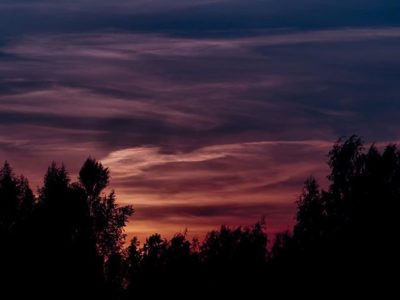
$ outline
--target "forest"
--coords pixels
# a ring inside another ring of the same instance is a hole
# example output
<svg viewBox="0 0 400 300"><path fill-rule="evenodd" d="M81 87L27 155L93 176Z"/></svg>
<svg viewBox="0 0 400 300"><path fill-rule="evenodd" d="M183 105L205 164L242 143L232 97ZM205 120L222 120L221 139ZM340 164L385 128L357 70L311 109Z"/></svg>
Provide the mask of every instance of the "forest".
<svg viewBox="0 0 400 300"><path fill-rule="evenodd" d="M5 162L0 171L0 284L2 299L15 299L28 294L33 297L109 299L164 298L207 298L222 294L222 299L242 295L262 295L301 293L309 293L323 290L324 295L351 288L366 291L378 286L382 292L396 289L397 258L399 251L398 241L400 190L400 150L394 143L381 148L374 145L366 146L358 135L336 141L326 158L331 171L328 175L329 185L323 189L313 177L307 178L297 200L296 222L292 230L272 236L266 234L267 221L261 219L251 226L229 227L224 225L208 233L203 240L189 240L185 233L178 233L168 240L155 233L140 244L137 238L127 241L124 228L134 211L134 207L118 205L115 192L107 192L110 178L110 171L93 158L88 158L81 168L77 182L72 182L65 166L52 163L45 174L43 184L37 194L32 191L26 178L15 174L9 163Z"/></svg>

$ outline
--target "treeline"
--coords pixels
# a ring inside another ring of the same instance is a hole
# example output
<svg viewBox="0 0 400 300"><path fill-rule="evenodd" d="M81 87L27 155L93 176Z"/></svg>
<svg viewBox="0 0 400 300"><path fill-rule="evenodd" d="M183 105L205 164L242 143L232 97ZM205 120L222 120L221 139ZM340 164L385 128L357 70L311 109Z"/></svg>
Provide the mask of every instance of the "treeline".
<svg viewBox="0 0 400 300"><path fill-rule="evenodd" d="M188 240L185 234L177 234L168 241L157 234L152 235L141 246L136 238L131 239L128 247L124 247L125 238L124 227L134 211L132 207L117 205L114 192L104 193L109 183L109 170L92 158L87 159L80 171L78 182L72 182L65 168L54 163L48 168L43 185L36 198L25 177L16 177L7 162L0 171L0 292L17 298L27 293L33 296L102 299L131 299L143 297L203 298L218 295L234 297L240 294L252 295L265 295L273 293L309 292L321 289L331 293L337 289L359 287L365 290L384 282L386 290L396 286L395 273L398 269L398 242L400 190L400 152L395 145L387 145L381 153L374 145L366 148L357 135L345 140L339 140L327 156L330 169L328 190L321 189L314 178L307 179L297 203L296 223L292 231L268 238L263 219L253 226L232 228L224 226L207 234L204 240Z"/></svg>

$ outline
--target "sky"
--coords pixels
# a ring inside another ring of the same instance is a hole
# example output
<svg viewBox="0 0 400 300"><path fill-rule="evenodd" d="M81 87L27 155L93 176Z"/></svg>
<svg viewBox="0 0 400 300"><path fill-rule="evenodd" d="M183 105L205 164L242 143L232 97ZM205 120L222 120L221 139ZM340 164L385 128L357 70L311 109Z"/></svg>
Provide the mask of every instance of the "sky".
<svg viewBox="0 0 400 300"><path fill-rule="evenodd" d="M400 141L400 84L400 2L396 0L159 0L77 0L73 1L37 0L0 0L0 159L9 161L17 173L26 175L35 190L41 185L43 176L51 161L64 162L74 180L84 160L90 155L111 169L111 185L116 191L119 203L133 205L136 211L127 227L128 235L146 236L158 232L167 237L187 229L189 235L201 237L208 231L221 225L250 225L265 215L269 233L290 229L294 221L296 200L307 176L315 176L326 187L327 153L338 137L360 134L368 144Z"/></svg>

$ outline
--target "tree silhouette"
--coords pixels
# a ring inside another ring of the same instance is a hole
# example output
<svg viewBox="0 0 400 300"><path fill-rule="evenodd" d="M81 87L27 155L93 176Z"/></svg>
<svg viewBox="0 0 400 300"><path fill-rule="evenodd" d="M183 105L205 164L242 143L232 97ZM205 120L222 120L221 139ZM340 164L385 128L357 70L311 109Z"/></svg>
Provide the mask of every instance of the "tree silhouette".
<svg viewBox="0 0 400 300"><path fill-rule="evenodd" d="M45 173L43 185L35 198L26 178L15 176L10 165L6 161L0 171L0 296L11 294L15 298L22 298L28 291L31 297L83 297L97 299L132 299L142 297L205 298L218 295L222 298L231 298L243 295L250 298L266 294L283 296L295 291L297 295L310 295L314 292L357 291L379 287L380 295L395 289L397 284L394 274L398 269L398 241L400 190L400 152L395 144L382 148L375 145L366 147L357 135L346 139L340 139L328 154L329 183L326 189L321 188L313 177L308 178L297 201L296 223L292 230L277 234L270 248L264 219L249 227L221 226L219 230L210 231L202 242L197 239L189 241L186 234L177 234L168 240L154 233L141 246L137 238L133 238L128 247L124 248L125 235L124 228L133 211L132 207L118 205L114 191L108 190L110 171L90 156L80 169L78 182L72 182L66 168L53 162Z"/></svg>
<svg viewBox="0 0 400 300"><path fill-rule="evenodd" d="M140 274L141 270L142 252L140 248L140 244L136 236L130 242L130 244L126 251L125 270L125 274L127 281L127 295L132 296L139 294L139 290L142 286L140 280L142 279Z"/></svg>
<svg viewBox="0 0 400 300"><path fill-rule="evenodd" d="M99 197L102 191L108 186L109 182L109 178L110 176L108 168L104 168L102 164L94 159L90 157L85 161L79 173L79 181L82 185L86 192L89 197L94 198ZM91 200L95 202L95 199Z"/></svg>
<svg viewBox="0 0 400 300"><path fill-rule="evenodd" d="M20 274L18 269L26 265L27 256L24 250L24 246L30 241L25 238L29 236L29 219L33 209L35 198L32 191L29 186L28 182L23 176L16 178L9 163L5 162L0 172L0 281L4 287L12 289L15 283L19 280Z"/></svg>
<svg viewBox="0 0 400 300"><path fill-rule="evenodd" d="M0 238L3 245L0 249L2 278L11 278L5 282L16 282L30 287L32 293L36 292L40 296L53 296L62 292L66 295L78 294L100 298L110 294L112 289L116 293L115 276L117 257L122 261L121 252L125 236L123 230L128 218L134 212L130 206L119 206L116 202L114 191L107 195L102 193L108 184L109 172L96 160L89 158L85 163L80 173L80 183L72 183L64 165L58 166L54 161L45 173L43 186L39 191L37 202L27 180L22 176L18 178L14 176L10 165L6 162L0 172Z"/></svg>
<svg viewBox="0 0 400 300"><path fill-rule="evenodd" d="M23 218L28 217L32 210L35 200L33 193L29 186L27 179L22 176L18 178L14 175L11 167L8 162L5 162L0 172L0 231L4 234L10 234L16 224Z"/></svg>
<svg viewBox="0 0 400 300"><path fill-rule="evenodd" d="M123 244L125 237L123 230L129 216L133 214L133 208L129 206L120 207L116 202L115 194L112 190L108 195L102 195L102 193L109 183L109 170L103 167L101 163L92 158L88 158L81 169L79 175L79 181L86 194L90 212L93 223L93 227L97 248L100 254L106 260L113 255L119 253Z"/></svg>
<svg viewBox="0 0 400 300"><path fill-rule="evenodd" d="M398 220L397 213L400 201L399 185L400 153L395 145L387 145L382 154L374 144L366 150L359 136L352 136L347 139L340 139L328 154L328 161L331 171L328 177L330 183L328 191L321 190L314 179L307 180L302 194L298 202L297 223L294 227L293 235L287 234L278 235L273 251L271 263L275 271L284 270L289 275L301 269L305 276L291 279L298 287L304 287L311 281L315 284L328 290L346 288L354 290L363 286L388 286L392 281L385 270L397 266L397 243L393 237L397 236ZM362 284L355 284L355 279Z"/></svg>

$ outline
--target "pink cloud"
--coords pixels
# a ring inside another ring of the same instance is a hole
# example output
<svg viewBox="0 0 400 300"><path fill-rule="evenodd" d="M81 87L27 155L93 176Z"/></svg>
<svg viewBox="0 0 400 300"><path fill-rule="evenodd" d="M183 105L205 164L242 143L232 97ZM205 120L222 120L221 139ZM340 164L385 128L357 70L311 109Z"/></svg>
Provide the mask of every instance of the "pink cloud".
<svg viewBox="0 0 400 300"><path fill-rule="evenodd" d="M270 232L286 229L292 222L296 199L304 179L311 174L320 177L327 169L321 162L331 145L329 141L311 140L309 141L266 141L208 146L190 152L174 153L163 153L157 147L138 147L111 152L101 161L113 171L112 183L118 193L121 202L132 204L137 207L137 216L133 218L128 231L138 233L137 226L141 226L146 218L151 221L147 223L147 230L161 228L165 234L169 235L186 228L198 232L210 230L220 223L245 225L264 215L268 215L270 226ZM302 159L298 159L301 151L305 154ZM154 218L148 217L153 213L159 216ZM297 159L290 159L291 155L296 155ZM224 214L221 206L227 208Z"/></svg>
<svg viewBox="0 0 400 300"><path fill-rule="evenodd" d="M376 85L380 78L363 79L365 63L358 55L341 54L345 65L336 66L336 56L327 50L302 51L297 48L283 56L276 46L282 47L317 43L321 45L339 43L400 38L399 28L346 28L336 30L266 33L255 37L233 38L180 38L163 35L120 33L42 35L12 40L1 46L1 52L11 57L0 61L0 157L10 161L18 172L30 177L34 187L40 185L42 176L51 160L64 161L75 179L83 160L89 155L99 158L111 169L112 181L120 202L133 204L138 211L129 226L129 232L142 235L156 231L167 234L187 228L196 233L202 233L222 223L246 225L262 214L268 215L271 230L286 229L293 220L294 202L306 177L313 174L324 183L326 154L334 140L341 134L364 133L385 132L386 136L378 139L395 139L398 132L395 121L379 117L376 105L361 88L345 89L350 85ZM361 71L347 70L354 59ZM363 57L374 59L376 55L363 50ZM391 59L386 56L376 58L380 64ZM396 106L392 111L396 118ZM384 125L385 131L377 130Z"/></svg>

